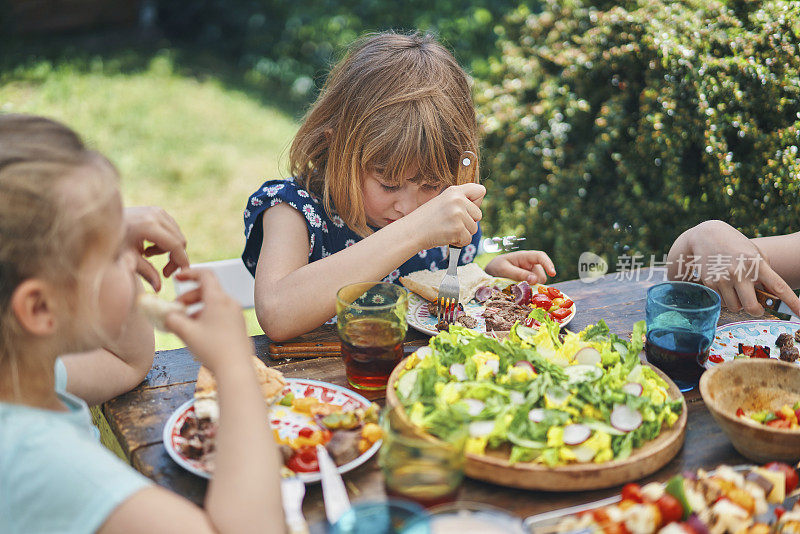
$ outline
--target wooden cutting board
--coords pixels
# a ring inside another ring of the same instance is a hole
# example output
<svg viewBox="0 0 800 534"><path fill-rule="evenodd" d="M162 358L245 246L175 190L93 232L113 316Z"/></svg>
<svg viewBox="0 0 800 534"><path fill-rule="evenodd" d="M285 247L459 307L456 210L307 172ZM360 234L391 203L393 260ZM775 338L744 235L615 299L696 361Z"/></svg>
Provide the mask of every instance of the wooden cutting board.
<svg viewBox="0 0 800 534"><path fill-rule="evenodd" d="M284 342L269 342L267 352L268 356L273 359L296 359L326 357L341 357L340 344L335 325L323 325L319 329ZM409 329L405 342L406 352L412 351L421 345L427 344L429 337L413 330Z"/></svg>

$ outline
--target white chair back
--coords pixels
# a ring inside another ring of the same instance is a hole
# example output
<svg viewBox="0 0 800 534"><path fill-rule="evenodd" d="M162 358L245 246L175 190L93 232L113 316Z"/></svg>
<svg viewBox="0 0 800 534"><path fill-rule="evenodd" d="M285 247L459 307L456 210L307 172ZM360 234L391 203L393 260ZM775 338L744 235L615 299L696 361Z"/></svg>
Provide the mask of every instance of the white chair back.
<svg viewBox="0 0 800 534"><path fill-rule="evenodd" d="M222 287L228 295L235 299L243 309L254 308L254 279L240 258L235 258L190 265L194 269L207 269L213 271L219 280ZM195 288L196 284L192 282L185 282L174 280L176 296L179 296Z"/></svg>

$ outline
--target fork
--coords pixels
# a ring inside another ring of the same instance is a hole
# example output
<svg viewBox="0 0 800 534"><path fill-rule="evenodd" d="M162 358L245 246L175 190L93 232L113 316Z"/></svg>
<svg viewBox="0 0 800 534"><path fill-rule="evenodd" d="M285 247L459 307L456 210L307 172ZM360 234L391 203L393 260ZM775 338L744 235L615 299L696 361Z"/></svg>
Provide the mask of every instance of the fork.
<svg viewBox="0 0 800 534"><path fill-rule="evenodd" d="M302 513L302 504L305 493L305 485L296 475L295 477L285 478L281 480L281 487L282 499L286 523L289 534L309 534L309 529Z"/></svg>
<svg viewBox="0 0 800 534"><path fill-rule="evenodd" d="M457 272L457 266L462 248L449 245L449 264L446 272L439 287L437 301L437 321L452 324L455 320L455 314L459 301L460 290ZM470 151L464 151L459 159L456 183L460 185L474 181L474 174L476 155Z"/></svg>

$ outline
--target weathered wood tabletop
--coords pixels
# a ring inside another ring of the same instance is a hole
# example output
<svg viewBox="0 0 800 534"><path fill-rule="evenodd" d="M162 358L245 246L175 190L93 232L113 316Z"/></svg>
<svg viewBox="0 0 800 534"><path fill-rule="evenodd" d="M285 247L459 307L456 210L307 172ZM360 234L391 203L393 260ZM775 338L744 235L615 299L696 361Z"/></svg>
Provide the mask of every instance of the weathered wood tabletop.
<svg viewBox="0 0 800 534"><path fill-rule="evenodd" d="M173 462L166 452L161 437L165 421L180 405L192 397L199 365L186 348L157 352L153 367L143 383L134 390L104 404L102 410L129 461L138 470L158 483L200 504L203 500L207 486L207 481L189 473ZM577 313L567 329L577 331L602 319L606 321L612 331L622 336L629 336L636 321L644 319L647 288L663 280L663 273L642 270L637 277L624 277L612 274L590 284L577 280L554 284L576 301ZM673 460L646 480L663 480L686 469L707 468L723 463L736 464L746 462L736 451L711 416L696 389L685 395L688 408L688 422L684 447ZM461 488L459 499L490 504L509 510L521 517L599 499L618 492L620 488L583 492L551 492L518 490L467 479ZM257 355L269 365L277 367L288 377L300 377L321 380L340 385L346 385L343 363L339 357L321 357L302 360L275 360L269 357L270 341L263 335L253 337ZM380 470L375 457L344 477L352 501L383 498L385 494ZM303 511L310 523L325 519L320 485L308 485ZM336 340L334 328L328 325L306 335L299 342ZM428 337L409 330L406 352L426 341ZM745 315L722 311L720 324L746 319Z"/></svg>

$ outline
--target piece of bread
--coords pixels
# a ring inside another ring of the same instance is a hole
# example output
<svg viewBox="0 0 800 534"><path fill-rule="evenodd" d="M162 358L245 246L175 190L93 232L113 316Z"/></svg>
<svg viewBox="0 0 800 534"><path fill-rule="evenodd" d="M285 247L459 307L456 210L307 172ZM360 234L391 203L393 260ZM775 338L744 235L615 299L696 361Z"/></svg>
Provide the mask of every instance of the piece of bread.
<svg viewBox="0 0 800 534"><path fill-rule="evenodd" d="M137 300L138 307L142 312L155 327L163 331L165 330L165 320L167 315L172 312L185 313L187 308L182 303L175 301L168 301L161 299L156 295L151 293L141 293Z"/></svg>
<svg viewBox="0 0 800 534"><path fill-rule="evenodd" d="M195 400L194 408L198 418L209 418L213 421L218 421L219 415L219 410L217 398L217 385L212 373L204 365L199 368L194 396ZM265 402L270 405L277 401L287 383L280 371L266 366L258 357L252 356L252 364Z"/></svg>
<svg viewBox="0 0 800 534"><path fill-rule="evenodd" d="M438 289L446 271L445 269L436 271L417 271L399 279L403 286L424 298L430 301L435 301L438 296ZM457 270L459 285L459 302L466 305L474 296L475 292L479 287L489 284L493 281L493 277L484 272L479 266L473 263L462 266L458 266Z"/></svg>

